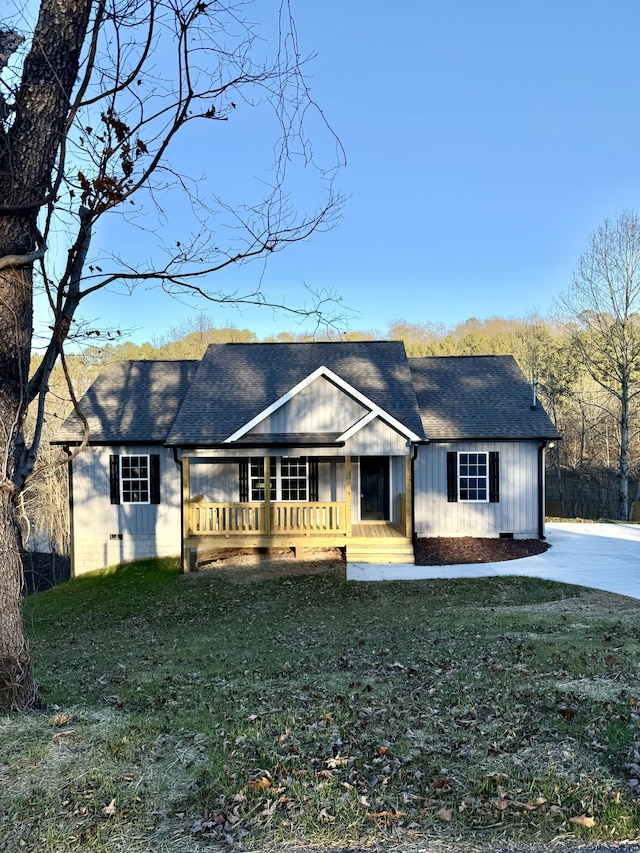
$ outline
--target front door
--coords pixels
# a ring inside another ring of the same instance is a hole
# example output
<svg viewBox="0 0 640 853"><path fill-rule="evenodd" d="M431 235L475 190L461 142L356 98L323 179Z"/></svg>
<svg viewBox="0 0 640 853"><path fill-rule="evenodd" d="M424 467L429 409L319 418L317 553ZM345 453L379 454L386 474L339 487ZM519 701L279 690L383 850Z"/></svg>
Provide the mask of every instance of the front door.
<svg viewBox="0 0 640 853"><path fill-rule="evenodd" d="M361 521L372 520L384 521L389 519L389 458L381 455L376 457L360 457L361 509Z"/></svg>

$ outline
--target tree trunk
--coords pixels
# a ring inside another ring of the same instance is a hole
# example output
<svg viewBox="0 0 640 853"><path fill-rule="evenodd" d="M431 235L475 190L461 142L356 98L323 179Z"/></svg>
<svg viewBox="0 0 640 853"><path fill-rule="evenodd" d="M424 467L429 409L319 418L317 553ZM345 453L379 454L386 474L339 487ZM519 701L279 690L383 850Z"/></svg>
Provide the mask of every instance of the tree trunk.
<svg viewBox="0 0 640 853"><path fill-rule="evenodd" d="M618 519L625 521L629 520L629 449L630 441L629 418L629 381L625 376L622 380L620 418L620 445L619 468L619 504Z"/></svg>
<svg viewBox="0 0 640 853"><path fill-rule="evenodd" d="M2 616L2 630L0 634L0 708L7 710L29 709L38 705L38 695L31 671L28 645L24 634L22 618L22 606L23 577L20 542L20 531L16 520L14 503L9 493L3 490L0 496L0 558L1 563L0 580L0 612Z"/></svg>
<svg viewBox="0 0 640 853"><path fill-rule="evenodd" d="M37 225L38 213L52 189L56 159L66 132L72 91L77 82L80 56L88 25L92 0L41 0L39 16L30 50L25 58L11 123L0 123L0 527L0 710L27 709L38 703L21 616L22 587L21 537L16 518L16 500L34 463L24 452L23 428L26 411L33 322L33 262L44 251Z"/></svg>
<svg viewBox="0 0 640 853"><path fill-rule="evenodd" d="M27 709L36 705L37 697L31 673L27 642L24 636L21 612L23 579L21 552L21 535L16 516L17 480L23 479L24 472L20 470L23 447L22 427L26 408L26 383L29 367L32 329L32 275L30 267L10 267L0 272L0 301L4 309L0 314L0 422L2 426L0 433L0 601L1 624L0 637L0 708L4 710Z"/></svg>

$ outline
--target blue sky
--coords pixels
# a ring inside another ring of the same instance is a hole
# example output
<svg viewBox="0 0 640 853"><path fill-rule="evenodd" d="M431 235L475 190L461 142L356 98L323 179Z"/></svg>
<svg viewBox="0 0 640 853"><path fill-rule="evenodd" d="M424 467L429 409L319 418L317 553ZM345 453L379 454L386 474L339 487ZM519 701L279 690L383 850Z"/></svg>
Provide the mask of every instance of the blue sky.
<svg viewBox="0 0 640 853"><path fill-rule="evenodd" d="M411 0L395 4L358 0L296 1L293 5L301 48L319 54L308 69L311 89L346 149L347 165L338 178L339 188L349 197L338 227L273 257L263 276L268 296L299 302L303 281L313 288L335 288L356 316L351 327L383 330L396 319L453 325L470 317L521 316L533 309L548 312L555 296L566 286L588 236L606 216L640 207L640 4L635 0ZM86 304L83 314L107 324L136 326L134 341L150 340L189 315L189 309L158 293L141 291L131 298L102 293ZM204 308L215 325L249 326L261 336L282 330L300 330L290 317L264 312ZM262 269L247 265L233 281L251 288ZM276 0L261 0L261 6L277 8ZM258 131L251 142L262 143Z"/></svg>

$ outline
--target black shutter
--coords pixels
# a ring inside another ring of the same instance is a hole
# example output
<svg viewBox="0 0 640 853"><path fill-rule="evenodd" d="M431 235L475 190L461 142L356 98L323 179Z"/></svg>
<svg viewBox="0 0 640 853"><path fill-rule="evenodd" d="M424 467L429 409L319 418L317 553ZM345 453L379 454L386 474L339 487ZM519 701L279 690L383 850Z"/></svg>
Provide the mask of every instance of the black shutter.
<svg viewBox="0 0 640 853"><path fill-rule="evenodd" d="M447 496L448 502L457 502L458 498L458 467L457 452L451 451L447 453Z"/></svg>
<svg viewBox="0 0 640 853"><path fill-rule="evenodd" d="M239 464L239 502L249 502L249 460L241 460Z"/></svg>
<svg viewBox="0 0 640 853"><path fill-rule="evenodd" d="M119 455L110 455L110 498L111 504L120 504L120 491L119 476L120 472L119 459Z"/></svg>
<svg viewBox="0 0 640 853"><path fill-rule="evenodd" d="M149 458L150 462L150 504L160 504L160 458L159 454L151 454Z"/></svg>
<svg viewBox="0 0 640 853"><path fill-rule="evenodd" d="M277 497L277 457L273 456L270 459L270 482L271 486L270 491L270 501L276 501ZM265 490L266 488L266 479L265 481Z"/></svg>
<svg viewBox="0 0 640 853"><path fill-rule="evenodd" d="M309 459L308 462L309 490L309 502L318 502L318 463L317 459Z"/></svg>
<svg viewBox="0 0 640 853"><path fill-rule="evenodd" d="M494 503L499 502L499 452L489 452L489 502Z"/></svg>

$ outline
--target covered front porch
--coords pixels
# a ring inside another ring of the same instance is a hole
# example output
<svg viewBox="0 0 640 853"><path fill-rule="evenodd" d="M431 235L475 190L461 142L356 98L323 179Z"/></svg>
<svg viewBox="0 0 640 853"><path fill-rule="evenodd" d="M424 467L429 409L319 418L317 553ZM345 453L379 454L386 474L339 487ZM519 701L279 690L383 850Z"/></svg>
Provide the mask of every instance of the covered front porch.
<svg viewBox="0 0 640 853"><path fill-rule="evenodd" d="M201 551L254 548L344 548L347 560L353 562L413 563L411 486L412 474L410 457L391 458L373 457L366 462L347 456L299 466L307 484L299 491L307 500L282 500L281 485L274 482L280 473L280 460L271 456L260 458L260 481L242 483L248 469L243 461L216 460L219 479L224 479L224 466L235 465L239 472L237 492L241 498L255 498L257 494L263 499L211 500L196 487L206 488L194 473L191 457L182 456L182 504L183 526L182 569L189 572ZM327 490L340 499L324 500L318 498ZM258 467L254 464L249 473Z"/></svg>

